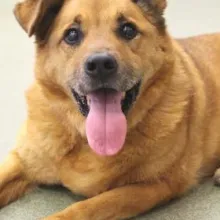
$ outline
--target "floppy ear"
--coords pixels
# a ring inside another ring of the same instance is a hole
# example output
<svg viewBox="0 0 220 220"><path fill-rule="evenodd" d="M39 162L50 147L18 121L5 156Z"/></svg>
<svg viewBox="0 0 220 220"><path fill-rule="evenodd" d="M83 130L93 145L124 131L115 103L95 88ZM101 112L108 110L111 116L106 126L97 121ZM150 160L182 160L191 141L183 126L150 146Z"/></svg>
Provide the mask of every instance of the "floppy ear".
<svg viewBox="0 0 220 220"><path fill-rule="evenodd" d="M56 16L61 8L63 4L64 0L25 0L24 2L18 3L16 5L14 11L15 16L17 20L23 29L27 32L29 36L31 36L35 34L37 38L43 38L44 36L47 32Z"/></svg>
<svg viewBox="0 0 220 220"><path fill-rule="evenodd" d="M162 33L164 33L164 31L166 28L165 20L163 16L164 11L167 5L167 0L131 0L141 8L151 21L158 29Z"/></svg>
<svg viewBox="0 0 220 220"><path fill-rule="evenodd" d="M138 5L143 9L145 10L143 11L155 10L159 13L162 14L165 9L167 5L167 0L133 0L133 2L134 2Z"/></svg>
<svg viewBox="0 0 220 220"><path fill-rule="evenodd" d="M149 4L153 5L152 6L157 8L162 15L167 6L167 0L151 0L150 2L149 0Z"/></svg>

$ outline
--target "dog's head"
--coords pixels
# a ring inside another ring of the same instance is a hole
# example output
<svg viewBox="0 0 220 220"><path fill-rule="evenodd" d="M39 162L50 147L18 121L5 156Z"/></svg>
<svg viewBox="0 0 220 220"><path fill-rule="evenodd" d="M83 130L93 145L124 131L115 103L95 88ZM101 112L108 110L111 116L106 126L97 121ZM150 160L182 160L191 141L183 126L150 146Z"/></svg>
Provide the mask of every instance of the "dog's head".
<svg viewBox="0 0 220 220"><path fill-rule="evenodd" d="M103 107L110 106L111 111L120 111L117 106L111 103L119 103L120 107L126 116L132 106L139 92L140 85L145 83L156 74L166 60L166 31L163 13L166 6L166 0L51 0L27 0L16 5L15 12L17 19L23 28L30 36L35 34L37 49L37 60L36 77L46 84L59 87L68 95L75 98L77 104L79 109L85 117L90 112L97 114L101 107L94 103L98 102ZM112 121L117 120L113 116ZM98 115L102 117L102 112Z"/></svg>

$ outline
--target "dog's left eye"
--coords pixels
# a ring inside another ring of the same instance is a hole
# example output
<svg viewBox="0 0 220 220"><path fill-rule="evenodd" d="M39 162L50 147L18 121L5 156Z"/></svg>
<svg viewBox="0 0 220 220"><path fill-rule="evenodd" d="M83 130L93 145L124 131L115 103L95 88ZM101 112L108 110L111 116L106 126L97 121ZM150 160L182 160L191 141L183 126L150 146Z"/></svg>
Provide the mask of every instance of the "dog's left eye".
<svg viewBox="0 0 220 220"><path fill-rule="evenodd" d="M75 28L72 28L70 29L65 33L64 40L67 44L72 45L74 45L80 43L80 42L82 38L82 33L79 29Z"/></svg>
<svg viewBox="0 0 220 220"><path fill-rule="evenodd" d="M123 24L123 25L119 27L119 32L120 36L127 40L131 40L135 38L138 34L138 31L135 25L131 23L127 23Z"/></svg>

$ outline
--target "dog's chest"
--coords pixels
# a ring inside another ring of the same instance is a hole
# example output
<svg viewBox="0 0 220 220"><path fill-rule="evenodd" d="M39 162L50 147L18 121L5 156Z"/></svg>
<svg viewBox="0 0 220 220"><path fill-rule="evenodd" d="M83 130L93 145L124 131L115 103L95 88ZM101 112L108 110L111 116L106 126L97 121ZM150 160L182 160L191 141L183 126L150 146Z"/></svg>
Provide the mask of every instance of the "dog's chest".
<svg viewBox="0 0 220 220"><path fill-rule="evenodd" d="M121 160L115 160L109 161L106 159L101 159L94 155L87 152L83 152L80 156L73 156L65 159L63 162L60 170L61 182L74 193L81 194L89 197L94 196L117 186L118 184L123 185L124 181L124 175L129 168L129 160L124 160L125 162L121 164Z"/></svg>
<svg viewBox="0 0 220 220"><path fill-rule="evenodd" d="M62 171L61 180L62 183L73 192L79 194L90 197L101 193L102 192L106 191L110 186L113 178L115 177L111 176L111 178L106 175L109 171L104 172L100 170L98 169L100 168L94 169L87 169L83 168L83 170L79 171L76 167L82 165L78 164L73 169Z"/></svg>

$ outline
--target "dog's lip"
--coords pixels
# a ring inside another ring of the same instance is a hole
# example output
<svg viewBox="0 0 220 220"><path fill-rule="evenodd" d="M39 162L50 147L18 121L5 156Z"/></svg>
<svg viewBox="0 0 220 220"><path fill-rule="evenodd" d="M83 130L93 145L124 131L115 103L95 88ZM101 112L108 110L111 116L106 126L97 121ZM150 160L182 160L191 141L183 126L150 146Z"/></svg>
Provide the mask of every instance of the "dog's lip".
<svg viewBox="0 0 220 220"><path fill-rule="evenodd" d="M100 89L94 90L91 92L102 91L102 90L108 93L109 91L109 93L112 92L119 92L117 90L110 88L104 88ZM89 94L85 96L88 104L90 107L91 101L90 94ZM126 94L126 92L121 92L122 94L122 103L124 101Z"/></svg>
<svg viewBox="0 0 220 220"><path fill-rule="evenodd" d="M126 115L135 101L139 93L141 82L141 80L140 80L129 90L122 92L123 93L121 105L122 105L122 110L124 113ZM87 95L81 95L79 92L78 94L74 88L71 88L72 92L73 95L79 107L80 112L81 112L86 118L90 110L89 103L88 95L92 92L96 91L100 89L104 89L117 91L117 90L110 88L103 88L95 89L87 93L85 94ZM120 92L119 90L118 92Z"/></svg>

